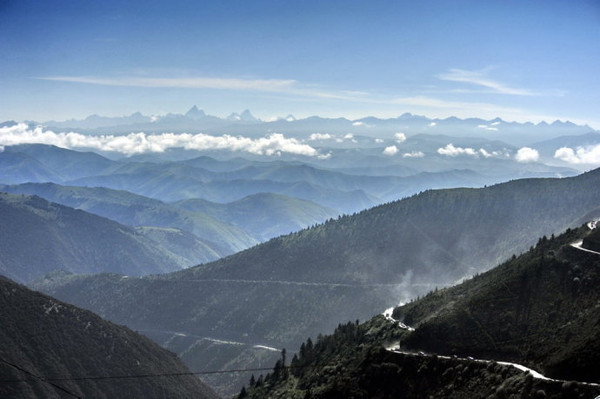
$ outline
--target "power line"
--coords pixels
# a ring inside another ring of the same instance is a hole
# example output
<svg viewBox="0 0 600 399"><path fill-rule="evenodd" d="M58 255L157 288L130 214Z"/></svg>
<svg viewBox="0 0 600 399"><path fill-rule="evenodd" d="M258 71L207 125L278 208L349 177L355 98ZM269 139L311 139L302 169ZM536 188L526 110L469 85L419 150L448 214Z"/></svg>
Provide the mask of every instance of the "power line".
<svg viewBox="0 0 600 399"><path fill-rule="evenodd" d="M46 378L38 377L31 373L5 361L8 364L33 376L42 381L50 383L52 382L67 381L105 380L118 379L129 379L144 378L165 377L189 376L198 375L206 375L228 373L263 371L272 371L274 367L264 368L251 368L241 369L219 370L206 371L190 372L170 373L142 374L119 375L115 376L97 376L75 377L68 377ZM1 383L10 382L26 382L37 381L33 379L8 379L6 380L0 380Z"/></svg>
<svg viewBox="0 0 600 399"><path fill-rule="evenodd" d="M22 367L12 363L0 358L0 362L1 361L18 370L32 376L36 379L26 380L13 380L16 382L26 382L39 381L44 382L76 398L82 399L82 397L75 393L53 382L52 381L36 375ZM5 382L11 382L9 380ZM4 382L6 381L1 381Z"/></svg>

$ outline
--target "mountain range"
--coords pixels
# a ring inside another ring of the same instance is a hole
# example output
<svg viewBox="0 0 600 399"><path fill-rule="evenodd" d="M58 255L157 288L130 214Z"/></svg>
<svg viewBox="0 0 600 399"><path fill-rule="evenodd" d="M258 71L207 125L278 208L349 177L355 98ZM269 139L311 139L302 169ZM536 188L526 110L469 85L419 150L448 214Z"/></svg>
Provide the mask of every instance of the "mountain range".
<svg viewBox="0 0 600 399"><path fill-rule="evenodd" d="M37 282L35 287L61 299L92 310L111 320L142 331L166 347L176 351L191 368L202 367L199 360L220 367L256 367L278 356L267 348L257 356L257 345L276 348L296 346L308 336L333 329L338 321L370 317L375 311L409 299L437 287L443 287L467 276L479 273L535 244L535 237L558 232L600 215L600 169L576 177L557 179L523 179L479 189L429 190L418 195L333 220L265 243L214 262L174 273L138 279L123 279L118 275L81 276L65 274L51 276ZM222 392L231 393L241 380L212 378L210 382Z"/></svg>
<svg viewBox="0 0 600 399"><path fill-rule="evenodd" d="M456 291L444 289L470 276L477 276L508 258L520 265L527 259L515 255L530 248L534 262L542 263L555 256L571 273L561 277L564 286L542 286L553 293L569 287L575 299L585 292L572 289L588 276L563 262L571 262L569 248L534 252L555 238L536 241L539 236L556 234L600 216L600 174L594 152L600 143L600 133L568 122L531 124L479 119L433 119L407 114L391 119L365 118L359 120L287 117L261 122L248 111L218 119L193 106L187 113L148 117L139 113L123 118L90 117L82 121L0 124L0 191L13 193L0 195L0 273L137 330L178 355L192 370L210 372L204 379L222 395L233 395L250 377L249 373L215 374L215 370L262 368L277 363L272 376L248 387L250 394L260 396L265 387L300 381L284 379L282 348L297 348L308 337L333 330L340 321L366 319L384 309L432 291L423 308L407 305L392 316L420 327L415 334L398 337L389 331L390 317L338 325L336 333L348 338L375 330L366 340L375 344L362 359L378 366L360 370L373 381L391 369L410 385L415 381L393 368L427 367L414 393L440 379L436 369L448 370L448 359L420 359L384 349L378 335L397 338L416 351L439 352L451 357L444 344L460 349L460 356L487 356L524 363L556 376L573 369L580 378L583 368L562 355L553 358L501 324L513 316L508 309L501 320L485 320L501 334L469 355L452 333L471 343L478 340L464 331L477 331L457 314L430 301L443 291L441 302L487 314L477 301L487 295L500 299L491 282ZM476 377L498 397L509 397L512 388L528 386L528 395L559 395L567 391L532 382L506 365L465 364L448 372L457 394L475 389L462 382ZM550 331L552 324L538 322L545 308L533 308L535 331ZM592 343L578 338L571 349L587 362L584 348ZM587 251L600 247L596 234L580 237ZM589 302L582 303L564 302L585 316ZM444 382L432 396L447 397L452 388ZM326 393L321 380L313 375L307 380ZM522 286L535 293L539 288L527 280ZM548 338L548 347L559 353L558 342ZM478 291L472 305L461 301ZM378 383L349 378L368 385L367 392ZM513 282L494 275L516 292ZM355 386L326 378L338 386ZM520 295L519 304L533 299ZM587 332L589 325L576 320ZM570 331L566 321L560 331Z"/></svg>
<svg viewBox="0 0 600 399"><path fill-rule="evenodd" d="M382 138L391 136L398 131L411 135L421 133L432 134L441 133L459 136L479 136L483 134L490 139L498 139L522 145L546 139L549 129L558 135L572 135L588 133L594 129L586 125L577 125L568 121L555 121L550 124L543 122L537 124L527 123L508 122L498 118L487 120L477 118L461 119L454 117L442 119L425 117L406 113L394 118L383 119L374 117L369 117L353 120L342 118L325 118L314 116L298 119L290 115L270 121L262 121L253 116L249 110L231 114L225 118L208 115L195 105L184 114L170 114L154 116L146 116L138 112L122 117L104 117L93 114L82 120L54 121L43 122L49 129L60 130L77 130L91 134L125 134L133 131L156 132L203 132L211 134L238 133L242 131L246 134L262 135L275 131L281 131L294 135L320 132L324 133L365 135Z"/></svg>

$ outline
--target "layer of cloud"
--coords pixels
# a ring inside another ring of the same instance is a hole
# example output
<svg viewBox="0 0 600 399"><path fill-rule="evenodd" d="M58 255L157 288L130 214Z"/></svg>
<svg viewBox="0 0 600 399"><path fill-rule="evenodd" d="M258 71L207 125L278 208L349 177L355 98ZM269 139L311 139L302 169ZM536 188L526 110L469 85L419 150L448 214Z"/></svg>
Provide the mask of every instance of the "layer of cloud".
<svg viewBox="0 0 600 399"><path fill-rule="evenodd" d="M554 157L569 163L576 164L600 164L600 144L592 146L578 147L575 149L568 147L564 147L560 148L555 152Z"/></svg>
<svg viewBox="0 0 600 399"><path fill-rule="evenodd" d="M529 147L521 147L517 152L515 156L515 160L522 163L535 162L539 160L539 152L536 150Z"/></svg>
<svg viewBox="0 0 600 399"><path fill-rule="evenodd" d="M241 136L232 136L228 135L214 136L203 134L174 133L148 134L141 132L120 136L109 135L89 136L74 132L62 132L58 133L38 127L31 129L28 125L21 123L13 126L0 128L0 146L6 146L22 144L47 144L69 149L89 149L120 153L128 155L156 152L163 152L170 148L182 148L192 150L224 150L240 152L246 152L259 155L276 156L285 153L324 158L330 156L321 154L316 149L293 138L286 138L283 134L275 133L265 137L254 139Z"/></svg>
<svg viewBox="0 0 600 399"><path fill-rule="evenodd" d="M393 145L385 148L382 153L384 155L391 156L395 155L398 151L398 148L394 145Z"/></svg>

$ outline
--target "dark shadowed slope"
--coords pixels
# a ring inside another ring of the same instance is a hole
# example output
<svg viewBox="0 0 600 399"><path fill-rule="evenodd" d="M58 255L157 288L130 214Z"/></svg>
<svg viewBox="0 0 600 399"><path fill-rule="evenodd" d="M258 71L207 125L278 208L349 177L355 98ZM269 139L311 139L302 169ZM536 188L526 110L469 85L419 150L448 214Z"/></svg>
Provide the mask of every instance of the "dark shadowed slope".
<svg viewBox="0 0 600 399"><path fill-rule="evenodd" d="M194 377L175 355L163 349L148 339L124 327L112 324L91 313L30 290L0 276L0 318L2 326L0 333L0 396L4 398L154 398L176 397L182 398L214 399L218 397L198 379Z"/></svg>

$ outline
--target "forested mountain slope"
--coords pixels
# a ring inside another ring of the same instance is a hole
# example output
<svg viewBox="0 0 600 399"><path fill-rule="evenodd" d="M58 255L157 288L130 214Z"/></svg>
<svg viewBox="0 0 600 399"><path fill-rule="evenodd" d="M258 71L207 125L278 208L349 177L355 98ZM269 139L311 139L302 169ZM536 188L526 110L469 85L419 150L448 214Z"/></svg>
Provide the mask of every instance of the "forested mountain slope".
<svg viewBox="0 0 600 399"><path fill-rule="evenodd" d="M588 218L595 212L600 213L600 168L572 178L556 179L523 179L479 189L462 188L442 190L430 190L414 196L377 207L283 237L274 239L264 244L213 263L183 272L181 278L189 277L255 279L304 281L308 282L363 283L444 283L488 268L510 256L526 249L533 243L532 239L548 232L557 233Z"/></svg>
<svg viewBox="0 0 600 399"><path fill-rule="evenodd" d="M162 333L151 335L166 346L177 344L177 350L190 365L206 350L198 342L207 337L252 344L287 347L298 345L307 336L330 330L341 320L363 319L387 307L484 270L536 243L534 237L558 232L579 223L581 218L600 212L600 169L573 178L520 180L481 189L459 189L430 191L276 239L215 262L171 274L140 279L123 279L115 275L87 276L56 276L40 283L39 288L62 299L93 310L110 319L137 329ZM222 358L222 365L254 364L243 346L237 359ZM175 331L187 334L185 339L175 336ZM221 353L214 351L215 365Z"/></svg>
<svg viewBox="0 0 600 399"><path fill-rule="evenodd" d="M0 395L4 398L148 398L183 397L203 399L217 399L216 395L189 371L175 355L164 350L150 340L126 328L106 321L88 311L63 303L45 295L33 291L0 276L0 375Z"/></svg>
<svg viewBox="0 0 600 399"><path fill-rule="evenodd" d="M510 398L571 398L594 397L600 393L600 375L597 365L600 360L600 320L597 309L600 298L597 288L600 283L600 253L592 253L575 248L571 244L585 237L591 240L600 236L598 228L593 233L585 226L548 239L544 236L530 251L455 287L433 291L424 297L394 310L391 318L380 315L363 324L354 323L340 324L332 335L319 337L314 344L310 338L284 367L284 359L279 359L270 375L252 378L249 388L243 390L239 397L256 398L397 398ZM555 380L539 377L509 364L496 361L514 362L525 365Z"/></svg>
<svg viewBox="0 0 600 399"><path fill-rule="evenodd" d="M66 270L78 273L96 273L107 271L129 275L140 275L172 271L180 269L179 259L171 253L163 248L158 247L156 243L133 229L104 218L47 201L39 197L0 193L0 273L16 281L26 282L52 271L59 270Z"/></svg>
<svg viewBox="0 0 600 399"><path fill-rule="evenodd" d="M600 303L600 254L572 246L586 235L585 243L597 242L600 237L600 228L588 233L586 227L564 233L556 239L543 237L532 250L520 257L512 260L455 288L434 293L420 301L395 309L393 316L415 327L416 331L404 340L406 346L443 354L457 353L477 357L519 362L534 368L553 378L600 382L600 371L596 366L600 360L600 315L597 310Z"/></svg>

